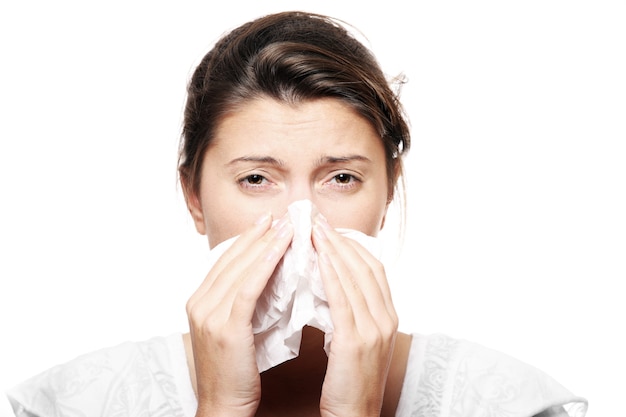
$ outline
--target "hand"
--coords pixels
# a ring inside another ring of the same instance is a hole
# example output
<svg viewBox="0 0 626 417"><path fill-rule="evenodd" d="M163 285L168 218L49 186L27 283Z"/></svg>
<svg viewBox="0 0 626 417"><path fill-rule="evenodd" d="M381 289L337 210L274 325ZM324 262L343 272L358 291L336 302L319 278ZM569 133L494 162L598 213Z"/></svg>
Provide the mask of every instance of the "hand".
<svg viewBox="0 0 626 417"><path fill-rule="evenodd" d="M322 216L317 216L313 230L313 243L319 255L319 266L327 297L334 328L326 374L323 385L320 406L321 415L334 417L357 416L380 416L388 371L393 351L398 321L382 264L357 242L342 236L332 229Z"/></svg>
<svg viewBox="0 0 626 417"><path fill-rule="evenodd" d="M197 416L253 416L258 408L261 396L260 376L256 362L254 340L251 322L257 301L273 272L289 245L293 236L293 228L286 215L271 228L271 214L257 221L255 225L241 235L219 259L195 293L189 299L187 306L197 385L198 407Z"/></svg>

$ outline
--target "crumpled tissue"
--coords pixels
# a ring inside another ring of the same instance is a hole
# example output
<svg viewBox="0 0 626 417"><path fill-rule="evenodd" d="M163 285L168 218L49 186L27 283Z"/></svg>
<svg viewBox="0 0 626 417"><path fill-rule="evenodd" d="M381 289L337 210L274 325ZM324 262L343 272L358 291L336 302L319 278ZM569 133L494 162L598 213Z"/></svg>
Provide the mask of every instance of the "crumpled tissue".
<svg viewBox="0 0 626 417"><path fill-rule="evenodd" d="M298 356L302 334L302 328L306 325L317 328L325 333L324 346L325 352L329 354L333 331L330 312L318 266L318 256L311 242L312 223L318 211L310 200L301 200L292 203L288 208L288 213L294 228L294 234L292 242L279 263L258 301L252 321L253 332L255 337L256 360L260 373ZM336 229L339 233L355 240L380 260L381 248L378 239L355 230L347 229ZM232 244L237 236L218 244L209 252L209 266L212 267L219 258Z"/></svg>

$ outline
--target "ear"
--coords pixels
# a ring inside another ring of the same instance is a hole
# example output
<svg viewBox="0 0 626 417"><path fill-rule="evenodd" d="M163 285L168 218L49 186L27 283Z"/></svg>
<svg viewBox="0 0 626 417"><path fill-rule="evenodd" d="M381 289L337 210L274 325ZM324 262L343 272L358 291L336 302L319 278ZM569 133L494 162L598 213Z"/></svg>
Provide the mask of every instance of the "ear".
<svg viewBox="0 0 626 417"><path fill-rule="evenodd" d="M197 193L183 181L181 181L186 204L189 211L194 222L197 232L203 235L207 234L206 233L206 229L204 215L202 207L201 201Z"/></svg>

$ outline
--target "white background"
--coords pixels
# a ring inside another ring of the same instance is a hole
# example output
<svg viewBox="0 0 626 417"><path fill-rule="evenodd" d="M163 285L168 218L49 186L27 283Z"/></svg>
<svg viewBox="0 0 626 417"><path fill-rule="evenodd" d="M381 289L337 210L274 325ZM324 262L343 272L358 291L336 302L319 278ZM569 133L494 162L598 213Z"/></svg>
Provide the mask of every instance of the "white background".
<svg viewBox="0 0 626 417"><path fill-rule="evenodd" d="M626 6L623 1L441 1L354 3L350 5L334 1L212 2L208 1L4 2L0 8L0 331L0 386L4 388L76 355L117 343L187 330L183 304L205 275L206 242L195 233L176 184L176 156L185 86L193 67L222 32L261 14L287 9L303 9L339 16L363 31L388 75L406 74L403 98L412 123L413 145L408 161L408 221L404 248L398 258L390 257L389 274L404 332L442 332L498 349L543 369L573 391L590 399L589 416L624 415L626 359L624 282L626 275ZM396 230L384 234L392 248Z"/></svg>

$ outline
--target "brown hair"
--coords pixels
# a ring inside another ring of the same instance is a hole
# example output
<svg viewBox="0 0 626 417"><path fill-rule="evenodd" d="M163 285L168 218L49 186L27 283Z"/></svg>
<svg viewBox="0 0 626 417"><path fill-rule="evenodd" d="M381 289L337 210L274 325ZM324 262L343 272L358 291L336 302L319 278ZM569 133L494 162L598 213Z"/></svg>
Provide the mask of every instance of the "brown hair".
<svg viewBox="0 0 626 417"><path fill-rule="evenodd" d="M199 195L202 161L218 125L225 115L251 99L262 97L270 97L284 102L293 103L320 98L336 98L348 104L373 125L383 141L386 155L389 201L393 198L398 178L402 173L402 154L409 150L410 142L409 130L400 104L372 53L349 33L338 21L325 16L301 12L284 12L263 17L247 23L226 34L204 57L195 70L189 84L179 158L179 172L182 184L191 194Z"/></svg>

